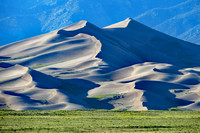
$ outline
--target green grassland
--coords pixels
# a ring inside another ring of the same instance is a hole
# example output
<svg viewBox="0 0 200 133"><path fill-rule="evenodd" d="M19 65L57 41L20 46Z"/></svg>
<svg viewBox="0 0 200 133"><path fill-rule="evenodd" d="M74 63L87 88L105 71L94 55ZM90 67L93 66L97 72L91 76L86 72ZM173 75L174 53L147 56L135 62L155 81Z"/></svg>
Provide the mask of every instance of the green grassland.
<svg viewBox="0 0 200 133"><path fill-rule="evenodd" d="M153 132L151 133L158 132L189 133L196 133L200 132L200 111L130 111L110 110L112 111L104 110L84 110L62 111L42 111L36 110L22 111L0 110L0 132Z"/></svg>

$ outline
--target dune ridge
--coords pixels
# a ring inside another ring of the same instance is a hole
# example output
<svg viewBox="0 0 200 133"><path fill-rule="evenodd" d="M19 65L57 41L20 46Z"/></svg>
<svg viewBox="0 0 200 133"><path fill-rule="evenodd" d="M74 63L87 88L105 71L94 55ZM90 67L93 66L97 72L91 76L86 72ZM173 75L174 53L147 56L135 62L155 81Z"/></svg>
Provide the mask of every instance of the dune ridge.
<svg viewBox="0 0 200 133"><path fill-rule="evenodd" d="M54 110L65 110L94 108L99 109L143 110L167 110L173 108L177 108L189 110L200 110L200 91L199 87L200 63L200 46L183 41L154 30L129 18L125 20L102 29L86 21L82 21L46 34L13 43L0 47L0 57L1 61L0 66L0 109L26 110L29 109Z"/></svg>

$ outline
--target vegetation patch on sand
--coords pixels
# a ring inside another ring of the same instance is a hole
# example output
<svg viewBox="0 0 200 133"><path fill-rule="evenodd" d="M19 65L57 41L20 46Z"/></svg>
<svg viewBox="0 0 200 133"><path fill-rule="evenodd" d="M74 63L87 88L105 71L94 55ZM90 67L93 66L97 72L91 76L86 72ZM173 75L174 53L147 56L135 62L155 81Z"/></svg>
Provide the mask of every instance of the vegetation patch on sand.
<svg viewBox="0 0 200 133"><path fill-rule="evenodd" d="M104 95L97 95L90 97L87 98L96 98L100 100L104 100L110 98L114 98L120 96L122 94L108 94Z"/></svg>
<svg viewBox="0 0 200 133"><path fill-rule="evenodd" d="M52 64L40 64L32 66L29 67L33 69L34 69L47 66L54 64L55 63L50 63Z"/></svg>
<svg viewBox="0 0 200 133"><path fill-rule="evenodd" d="M22 57L17 57L9 58L11 57L0 59L0 62L13 60L21 59L30 57L32 56L20 56Z"/></svg>
<svg viewBox="0 0 200 133"><path fill-rule="evenodd" d="M181 132L196 133L200 131L200 111L130 111L110 110L112 111L104 110L84 110L62 111L46 111L32 110L22 111L0 110L0 132L160 132L174 132L172 133Z"/></svg>

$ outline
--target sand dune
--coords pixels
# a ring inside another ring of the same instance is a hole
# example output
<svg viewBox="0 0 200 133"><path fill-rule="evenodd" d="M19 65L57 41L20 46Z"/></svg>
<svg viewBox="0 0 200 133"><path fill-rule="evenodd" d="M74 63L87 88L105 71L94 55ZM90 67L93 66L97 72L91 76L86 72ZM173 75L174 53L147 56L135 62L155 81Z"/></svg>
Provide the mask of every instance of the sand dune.
<svg viewBox="0 0 200 133"><path fill-rule="evenodd" d="M70 109L83 109L87 106L81 106L85 104L84 103L74 96L70 94L68 96L67 92L61 92L63 91L59 89L63 84L61 80L55 78L41 73L23 66L17 65L11 66L7 68L1 63L0 66L2 70L1 70L0 74L2 77L0 78L7 81L1 82L0 81L1 101L1 108L7 109L7 108L16 110L31 109L43 109L52 110L57 109L61 110ZM5 72L6 72L11 75L7 75L6 74L5 79L3 76L5 75L1 75ZM81 102L81 104L78 103ZM23 70L25 71L20 71Z"/></svg>
<svg viewBox="0 0 200 133"><path fill-rule="evenodd" d="M200 91L199 87L200 79L200 69L198 68L200 65L200 46L189 43L169 36L154 30L129 18L121 22L106 27L101 29L86 21L81 21L77 23L49 33L10 44L0 47L0 55L1 59L0 68L0 109L6 109L23 110L30 109L53 110L64 110L92 108L103 109L140 110L158 109L165 110L175 107L191 110L200 110L199 102Z"/></svg>

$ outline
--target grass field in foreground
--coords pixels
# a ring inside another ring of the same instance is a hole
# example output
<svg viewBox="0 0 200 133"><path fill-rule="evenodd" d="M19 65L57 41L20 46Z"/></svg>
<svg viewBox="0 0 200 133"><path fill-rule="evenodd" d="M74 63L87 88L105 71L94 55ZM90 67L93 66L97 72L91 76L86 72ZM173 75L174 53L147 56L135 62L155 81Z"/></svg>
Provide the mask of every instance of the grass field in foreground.
<svg viewBox="0 0 200 133"><path fill-rule="evenodd" d="M0 110L0 132L61 132L171 132L178 133L178 132L182 133L186 132L187 133L192 133L192 132L196 133L200 132L200 111L124 111L92 110L85 110L63 111L42 111L34 110L24 111L20 111Z"/></svg>

